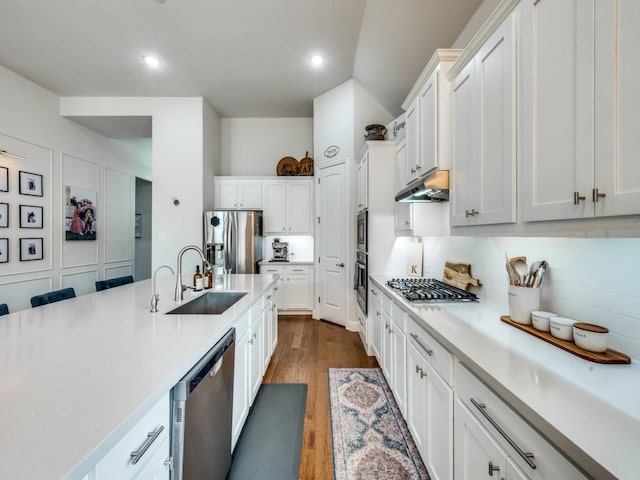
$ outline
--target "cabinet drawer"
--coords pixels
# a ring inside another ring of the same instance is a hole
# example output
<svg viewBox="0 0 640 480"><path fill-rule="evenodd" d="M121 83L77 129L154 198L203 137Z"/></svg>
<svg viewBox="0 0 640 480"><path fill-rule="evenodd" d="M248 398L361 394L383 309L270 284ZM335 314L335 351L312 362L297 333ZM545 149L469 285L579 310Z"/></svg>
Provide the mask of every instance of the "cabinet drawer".
<svg viewBox="0 0 640 480"><path fill-rule="evenodd" d="M260 273L263 274L278 274L282 275L284 272L284 266L280 265L261 265L260 268Z"/></svg>
<svg viewBox="0 0 640 480"><path fill-rule="evenodd" d="M586 478L557 450L508 405L464 366L460 362L456 362L455 368L456 382L456 394L459 399L507 453L510 458L533 480L544 479L582 480ZM528 461L525 454L532 454Z"/></svg>
<svg viewBox="0 0 640 480"><path fill-rule="evenodd" d="M309 274L311 271L311 266L309 265L288 265L284 266L284 273L287 274Z"/></svg>
<svg viewBox="0 0 640 480"><path fill-rule="evenodd" d="M383 295L380 289L375 285L370 282L369 283L369 294L370 292L369 299L370 299L380 306L382 305L382 299Z"/></svg>
<svg viewBox="0 0 640 480"><path fill-rule="evenodd" d="M140 419L96 466L96 479L100 480L133 478L150 460L169 437L170 403L168 393ZM139 453L137 457L133 457L135 452Z"/></svg>
<svg viewBox="0 0 640 480"><path fill-rule="evenodd" d="M432 367L444 380L449 385L453 385L453 365L454 359L453 355L422 328L419 326L413 318L409 317L407 324L407 339L416 345L419 351L424 354Z"/></svg>
<svg viewBox="0 0 640 480"><path fill-rule="evenodd" d="M382 296L382 307L385 313L390 317L392 316L393 300L387 294L383 293Z"/></svg>
<svg viewBox="0 0 640 480"><path fill-rule="evenodd" d="M241 339L248 331L251 319L251 315L250 311L247 311L238 318L234 326L236 330L236 339Z"/></svg>

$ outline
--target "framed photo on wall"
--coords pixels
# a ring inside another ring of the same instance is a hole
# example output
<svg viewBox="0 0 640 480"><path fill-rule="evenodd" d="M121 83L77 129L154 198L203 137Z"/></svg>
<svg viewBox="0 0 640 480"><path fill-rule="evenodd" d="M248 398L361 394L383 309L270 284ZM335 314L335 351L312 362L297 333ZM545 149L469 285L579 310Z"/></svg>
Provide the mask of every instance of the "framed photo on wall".
<svg viewBox="0 0 640 480"><path fill-rule="evenodd" d="M39 206L20 205L20 228L34 228L39 229L43 228L43 207Z"/></svg>
<svg viewBox="0 0 640 480"><path fill-rule="evenodd" d="M8 238L0 238L0 263L7 263L9 260L9 245Z"/></svg>
<svg viewBox="0 0 640 480"><path fill-rule="evenodd" d="M0 192L7 192L9 191L8 184L8 168L6 167L0 167Z"/></svg>
<svg viewBox="0 0 640 480"><path fill-rule="evenodd" d="M22 195L27 195L43 197L43 179L42 175L37 174L23 171L19 171L19 193Z"/></svg>
<svg viewBox="0 0 640 480"><path fill-rule="evenodd" d="M43 260L43 238L20 238L20 261Z"/></svg>
<svg viewBox="0 0 640 480"><path fill-rule="evenodd" d="M7 203L0 203L0 228L8 228L9 224L9 204Z"/></svg>

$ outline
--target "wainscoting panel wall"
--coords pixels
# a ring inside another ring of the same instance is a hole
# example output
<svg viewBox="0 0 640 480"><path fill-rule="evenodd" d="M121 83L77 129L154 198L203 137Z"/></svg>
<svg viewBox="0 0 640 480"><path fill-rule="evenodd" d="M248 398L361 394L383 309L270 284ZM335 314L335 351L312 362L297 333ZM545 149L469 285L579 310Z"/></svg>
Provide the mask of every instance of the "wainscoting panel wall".
<svg viewBox="0 0 640 480"><path fill-rule="evenodd" d="M30 299L32 297L49 291L54 290L51 276L34 278L6 283L0 286L0 297L3 303L7 303L10 309L10 313L31 308Z"/></svg>
<svg viewBox="0 0 640 480"><path fill-rule="evenodd" d="M126 265L109 267L104 268L104 279L108 279L120 277L125 276L132 275L132 269L130 264Z"/></svg>
<svg viewBox="0 0 640 480"><path fill-rule="evenodd" d="M105 263L128 261L132 260L132 249L133 227L134 222L133 201L134 177L125 173L106 167L105 172L105 206L109 205L105 212L104 233Z"/></svg>
<svg viewBox="0 0 640 480"><path fill-rule="evenodd" d="M98 270L94 269L92 270L80 271L73 273L62 273L60 280L61 288L65 288L70 287L74 288L76 295L82 295L96 292L95 291L95 283L98 279Z"/></svg>

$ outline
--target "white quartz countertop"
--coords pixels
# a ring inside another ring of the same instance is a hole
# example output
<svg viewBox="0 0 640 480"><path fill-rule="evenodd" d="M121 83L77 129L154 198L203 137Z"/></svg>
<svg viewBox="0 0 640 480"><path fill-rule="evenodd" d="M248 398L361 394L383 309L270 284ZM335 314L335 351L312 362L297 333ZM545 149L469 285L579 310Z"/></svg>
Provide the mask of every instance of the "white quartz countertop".
<svg viewBox="0 0 640 480"><path fill-rule="evenodd" d="M372 281L395 301L470 369L509 403L538 430L596 479L638 480L640 475L640 364L634 361L629 365L603 365L584 360L500 321L500 317L509 313L487 303L456 303L421 305L413 305L386 286L387 277L373 276Z"/></svg>
<svg viewBox="0 0 640 480"><path fill-rule="evenodd" d="M175 276L160 272L157 281L160 296L159 313L150 313L151 280L143 281L0 317L0 480L79 479L108 452L118 440L142 415L171 389L253 303L259 299L276 280L273 275L230 275L219 277L213 290L249 292L222 315L167 315L163 313L178 306L173 300ZM196 295L187 290L184 301L192 300Z"/></svg>

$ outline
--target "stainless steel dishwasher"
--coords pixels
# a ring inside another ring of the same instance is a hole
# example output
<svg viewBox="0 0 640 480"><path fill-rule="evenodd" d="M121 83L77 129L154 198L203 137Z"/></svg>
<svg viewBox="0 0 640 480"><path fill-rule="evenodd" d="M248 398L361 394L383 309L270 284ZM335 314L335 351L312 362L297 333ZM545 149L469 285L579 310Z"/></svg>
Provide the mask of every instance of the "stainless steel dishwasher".
<svg viewBox="0 0 640 480"><path fill-rule="evenodd" d="M194 367L174 388L172 410L172 453L174 464L172 480L224 480L231 464L231 450L234 362L235 352L235 329L231 328L225 335Z"/></svg>

